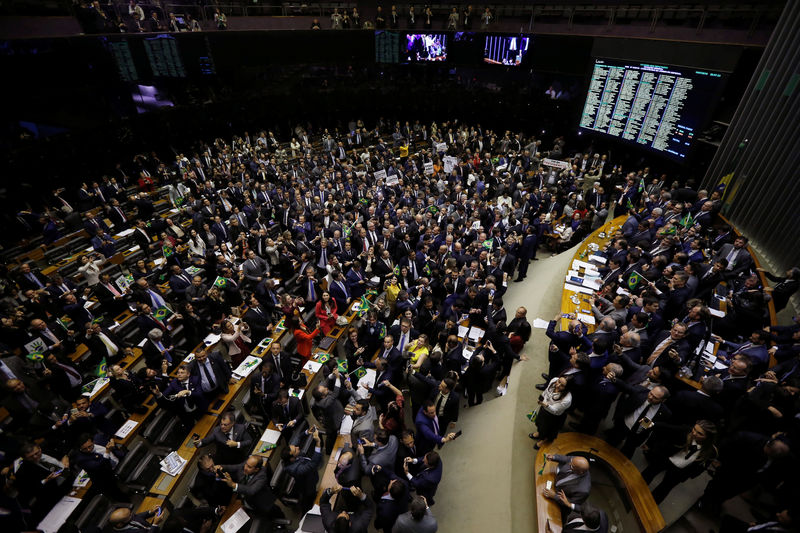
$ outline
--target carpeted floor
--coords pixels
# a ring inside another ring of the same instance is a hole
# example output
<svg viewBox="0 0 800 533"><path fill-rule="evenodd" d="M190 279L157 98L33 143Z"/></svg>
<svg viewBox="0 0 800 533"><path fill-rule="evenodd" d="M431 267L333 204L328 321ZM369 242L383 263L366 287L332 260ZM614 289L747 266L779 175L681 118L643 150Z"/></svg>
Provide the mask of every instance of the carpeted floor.
<svg viewBox="0 0 800 533"><path fill-rule="evenodd" d="M531 359L514 364L507 394L497 398L494 390L485 396L483 404L468 409L463 400L457 427L463 430L463 436L441 449L444 472L433 509L441 532L470 531L527 533L536 531L533 484L534 458L533 442L527 437L533 426L524 415L534 408L539 392L533 386L542 381L540 373L547 370L547 339L543 329L535 329L523 352ZM555 257L540 254L540 260L531 263L527 277L523 282L510 284L503 300L510 320L518 306L527 307L529 323L538 318L549 320L559 311L564 277L575 250L569 250Z"/></svg>

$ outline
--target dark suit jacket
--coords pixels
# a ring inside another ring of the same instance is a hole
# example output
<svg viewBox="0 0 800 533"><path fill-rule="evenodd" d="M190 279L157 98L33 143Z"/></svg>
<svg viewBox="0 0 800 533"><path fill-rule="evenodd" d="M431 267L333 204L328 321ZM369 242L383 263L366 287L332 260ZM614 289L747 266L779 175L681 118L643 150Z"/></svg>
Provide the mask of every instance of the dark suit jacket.
<svg viewBox="0 0 800 533"><path fill-rule="evenodd" d="M563 490L571 503L580 504L584 503L588 497L591 487L591 477L589 472L577 477L573 477L571 466L570 464L571 456L555 455L553 460L559 464L558 471L555 478L555 482L553 488L556 491Z"/></svg>
<svg viewBox="0 0 800 533"><path fill-rule="evenodd" d="M216 382L218 390L227 393L229 389L228 382L232 373L231 368L218 352L208 353L208 358L214 373L213 377ZM196 360L192 360L187 366L191 376L197 377L201 384L202 380L201 374L202 370L199 364Z"/></svg>
<svg viewBox="0 0 800 533"><path fill-rule="evenodd" d="M668 404L674 415L674 423L679 424L692 425L698 420L704 419L715 422L719 421L724 414L722 407L714 399L703 394L699 391L694 390L690 391L680 391L675 394L668 400Z"/></svg>
<svg viewBox="0 0 800 533"><path fill-rule="evenodd" d="M322 462L322 454L318 451L314 450L311 457L299 456L295 460L288 464L284 464L284 472L295 480L295 487L299 494L308 495L316 493L319 478L318 473L318 469Z"/></svg>
<svg viewBox="0 0 800 533"><path fill-rule="evenodd" d="M160 405L178 412L189 412L202 414L205 411L207 404L205 400L199 378L195 376L191 376L188 378L191 395L185 397L169 399L170 397L185 389L177 379L173 379L163 392L161 397L157 399Z"/></svg>
<svg viewBox="0 0 800 533"><path fill-rule="evenodd" d="M428 502L429 506L435 504L434 497L443 473L443 463L441 459L435 468L427 468L421 471L409 481L409 487L419 495L424 496ZM418 458L421 464L423 458Z"/></svg>
<svg viewBox="0 0 800 533"><path fill-rule="evenodd" d="M230 473L232 478L237 484L237 488L233 491L240 496L246 505L251 510L266 514L273 506L276 498L272 491L267 474L266 468L263 467L248 480L245 480L244 468L245 462L235 465L222 465L223 471Z"/></svg>
<svg viewBox="0 0 800 533"><path fill-rule="evenodd" d="M351 522L349 530L350 533L367 533L370 521L375 512L375 504L368 496L363 502L364 506L351 515ZM334 526L338 513L331 509L330 499L331 495L327 490L322 495L319 503L324 527L326 531L334 531Z"/></svg>
<svg viewBox="0 0 800 533"><path fill-rule="evenodd" d="M375 528L387 531L391 530L398 516L408 510L409 494L409 489L406 480L399 477L393 473L381 470L372 477L372 482L374 489L374 497L376 504ZM394 480L399 480L404 489L403 495L396 500L392 498L383 498L383 495L387 492L389 483Z"/></svg>
<svg viewBox="0 0 800 533"><path fill-rule="evenodd" d="M298 398L291 396L289 398L289 402L285 409L276 402L273 402L270 411L271 419L274 424L283 424L284 426L292 420L295 420L295 426L299 424L305 417L301 402Z"/></svg>

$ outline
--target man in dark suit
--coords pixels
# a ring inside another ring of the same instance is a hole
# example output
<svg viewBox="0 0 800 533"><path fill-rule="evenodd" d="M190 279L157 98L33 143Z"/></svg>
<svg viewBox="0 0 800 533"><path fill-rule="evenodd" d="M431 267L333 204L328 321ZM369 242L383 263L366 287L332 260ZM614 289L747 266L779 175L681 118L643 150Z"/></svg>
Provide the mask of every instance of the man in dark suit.
<svg viewBox="0 0 800 533"><path fill-rule="evenodd" d="M226 412L221 415L219 425L215 427L209 435L202 439L198 439L193 441L198 448L212 444L216 444L215 463L238 464L245 459L252 447L252 438L247 430L246 424L235 424L235 415L231 412Z"/></svg>
<svg viewBox="0 0 800 533"><path fill-rule="evenodd" d="M150 256L152 249L156 247L156 245L152 239L152 235L147 232L147 223L143 220L137 220L136 227L132 235L132 239L141 249L145 256Z"/></svg>
<svg viewBox="0 0 800 533"><path fill-rule="evenodd" d="M673 423L691 426L698 420L708 420L716 423L723 417L724 411L715 398L723 390L723 382L718 376L707 376L703 381L700 390L682 391L677 392L669 401L668 406L673 414Z"/></svg>
<svg viewBox="0 0 800 533"><path fill-rule="evenodd" d="M436 451L429 451L422 457L413 459L409 458L404 463L404 472L409 481L409 487L419 495L424 497L430 506L435 503L434 497L443 473L443 464L439 455ZM423 467L417 474L412 476L409 471L409 466L412 461L418 463L422 463Z"/></svg>
<svg viewBox="0 0 800 533"><path fill-rule="evenodd" d="M394 347L394 337L391 335L386 335L383 339L382 351L380 352L379 357L385 359L392 371L392 373L395 378L399 378L402 373L403 369L404 360L399 350Z"/></svg>
<svg viewBox="0 0 800 533"><path fill-rule="evenodd" d="M424 376L419 373L414 373L415 377L428 385L429 389L429 400L433 401L440 428L440 435L444 436L447 432L449 425L457 421L459 412L460 396L455 390L456 382L448 377L438 381L428 376Z"/></svg>
<svg viewBox="0 0 800 533"><path fill-rule="evenodd" d="M159 405L172 411L178 416L187 431L193 427L196 420L204 414L208 404L203 394L199 377L191 377L188 370L185 366L180 366L177 371L176 376L162 393L155 388L153 392Z"/></svg>
<svg viewBox="0 0 800 533"><path fill-rule="evenodd" d="M179 363L177 357L171 336L167 333L157 328L153 328L147 334L147 339L142 348L142 352L145 359L145 363L148 368L161 369L165 360L169 369Z"/></svg>
<svg viewBox="0 0 800 533"><path fill-rule="evenodd" d="M272 421L279 430L289 432L301 424L305 417L301 401L297 398L289 395L288 390L283 389L278 392L277 399L272 403L270 411L270 417Z"/></svg>
<svg viewBox="0 0 800 533"><path fill-rule="evenodd" d="M349 271L346 276L348 287L353 298L359 298L364 295L367 288L366 284L367 279L362 269L360 261L356 260Z"/></svg>
<svg viewBox="0 0 800 533"><path fill-rule="evenodd" d="M75 349L75 342L71 335L58 325L54 323L49 325L43 319L35 318L30 323L29 335L31 340L37 338L41 339L44 343L49 353L64 354L71 354Z"/></svg>
<svg viewBox="0 0 800 533"><path fill-rule="evenodd" d="M412 328L412 323L410 319L404 317L400 320L399 324L390 328L389 332L395 342L395 346L402 356L402 354L411 341L415 340L419 336L419 332Z"/></svg>
<svg viewBox="0 0 800 533"><path fill-rule="evenodd" d="M376 505L376 515L374 525L377 530L382 530L386 533L390 533L399 515L408 510L409 488L406 481L389 470L383 469L376 465L370 474L374 490L373 495Z"/></svg>
<svg viewBox="0 0 800 533"><path fill-rule="evenodd" d="M726 279L738 277L743 272L749 271L754 262L746 247L748 240L746 237L740 235L735 238L732 244L723 244L715 256L713 260L718 261L723 258L728 262L724 275Z"/></svg>
<svg viewBox="0 0 800 533"><path fill-rule="evenodd" d="M254 251L250 250L248 253L248 258L242 265L242 270L246 279L253 288L266 277L269 269L266 261L260 257L258 257Z"/></svg>
<svg viewBox="0 0 800 533"><path fill-rule="evenodd" d="M624 441L621 450L626 457L630 458L637 447L641 445L650 435L653 425L670 420L671 412L665 403L669 398L670 394L667 388L663 386L657 386L650 390L639 385L629 385L620 379L614 378L615 385L626 394L620 398L613 416L614 425L607 438L608 442L614 446Z"/></svg>
<svg viewBox="0 0 800 533"><path fill-rule="evenodd" d="M250 455L244 463L233 465L222 465L217 468L222 475L224 481L242 500L244 509L251 513L269 517L282 517L284 512L275 504L276 498L271 489L266 469L262 465L262 459L255 455Z"/></svg>
<svg viewBox="0 0 800 533"><path fill-rule="evenodd" d="M229 389L228 382L231 378L231 369L229 365L218 352L209 353L204 346L195 353L195 358L187 365L190 375L199 379L204 394L209 401L221 394L227 393Z"/></svg>
<svg viewBox="0 0 800 533"><path fill-rule="evenodd" d="M270 344L269 354L265 355L265 360L272 362L276 373L281 381L284 385L284 388L290 385L293 368L291 357L287 352L283 351L280 342L274 342Z"/></svg>
<svg viewBox="0 0 800 533"><path fill-rule="evenodd" d="M591 478L588 461L585 457L547 454L546 459L557 464L554 484L552 488L543 490L543 496L554 500L563 506L561 515L566 515L567 506L559 496L562 491L570 503L578 505L585 503L591 489Z"/></svg>
<svg viewBox="0 0 800 533"><path fill-rule="evenodd" d="M72 486L69 468L68 457L63 457L60 461L56 458L42 453L41 447L33 442L27 442L20 447L21 461L16 469L14 486L18 493L17 500L26 508L30 509L33 517L37 522L45 516L56 502L70 490Z"/></svg>
<svg viewBox="0 0 800 533"><path fill-rule="evenodd" d="M322 421L326 432L326 454L330 454L333 450L334 445L344 414L344 407L339 399L340 387L339 383L341 377L336 367L324 383L315 388L312 393L314 401L314 410L316 418ZM345 386L350 396L353 392L349 381L345 381Z"/></svg>
<svg viewBox="0 0 800 533"><path fill-rule="evenodd" d="M418 431L416 441L417 447L420 454L425 453L431 450L436 446L442 445L454 439L456 433L450 433L443 437L444 429L440 429L440 426L435 403L430 400L426 400L423 404L415 419L415 425Z"/></svg>
<svg viewBox="0 0 800 533"><path fill-rule="evenodd" d="M599 425L605 418L619 391L615 383L617 377L621 377L623 373L622 367L615 363L607 363L588 385L588 397L584 407L584 415L579 424L573 423L569 424L580 432L592 435L596 433Z"/></svg>
<svg viewBox="0 0 800 533"><path fill-rule="evenodd" d="M331 509L330 499L332 495L338 493L341 489L340 485L335 485L325 490L321 495L319 503L322 517L322 521L326 531L330 531L354 533L367 533L369 529L369 523L375 513L375 506L373 501L358 487L351 487L350 492L353 499L360 501L363 505L359 504L356 511L350 513L347 508L337 514Z"/></svg>
<svg viewBox="0 0 800 533"><path fill-rule="evenodd" d="M655 335L652 342L652 351L642 353L646 363L652 367L657 366L661 366L670 370L674 376L680 367L686 360L690 352L690 348L688 342L685 338L687 329L686 324L678 322L672 326L670 330L664 330Z"/></svg>
<svg viewBox="0 0 800 533"><path fill-rule="evenodd" d="M100 275L99 281L94 287L94 293L100 303L100 307L104 313L108 313L112 316L116 316L123 312L128 308L128 304L126 295L126 291L120 289L111 279L109 274L105 273Z"/></svg>
<svg viewBox="0 0 800 533"><path fill-rule="evenodd" d="M105 447L96 445L92 436L88 433L81 435L78 439L78 450L71 455L69 464L74 464L78 469L82 469L88 474L92 484L92 490L103 494L116 502L125 502L129 501L128 493L113 470L119 462L117 458L112 452L114 446L111 442Z"/></svg>
<svg viewBox="0 0 800 533"><path fill-rule="evenodd" d="M337 271L332 274L333 281L328 288L332 297L336 302L338 311L340 315L344 314L348 308L352 295L344 275L341 271Z"/></svg>
<svg viewBox="0 0 800 533"><path fill-rule="evenodd" d="M169 280L169 286L175 299L182 301L185 299L187 289L192 285L191 276L181 269L181 267L177 265L171 265L171 271L172 273Z"/></svg>
<svg viewBox="0 0 800 533"><path fill-rule="evenodd" d="M23 263L19 268L19 274L17 278L17 282L22 291L29 290L44 290L47 282L43 276L37 271L31 268L30 263Z"/></svg>
<svg viewBox="0 0 800 533"><path fill-rule="evenodd" d="M305 513L313 506L319 480L318 469L322 462L321 443L318 429L315 427L311 433L314 440L314 450L311 457L304 456L298 446L289 443L283 450L281 456L285 474L294 479L295 483L295 489L299 496L299 502L301 514Z"/></svg>
<svg viewBox="0 0 800 533"><path fill-rule="evenodd" d="M587 503L571 506L568 499L567 506L573 509L567 516L562 527L562 533L582 533L587 532L606 533L608 530L608 518L606 513L602 510Z"/></svg>
<svg viewBox="0 0 800 533"><path fill-rule="evenodd" d="M214 508L221 505L225 506L230 503L232 492L230 488L223 482L218 477L215 463L210 455L204 454L198 460L198 472L194 482L190 489L192 494L203 502L207 503L209 507Z"/></svg>
<svg viewBox="0 0 800 533"><path fill-rule="evenodd" d="M251 333L250 337L254 341L260 342L260 340L268 337L270 329L271 314L261 306L261 304L255 294L250 296L248 304L248 309L242 318L247 323L250 328Z"/></svg>
<svg viewBox="0 0 800 533"><path fill-rule="evenodd" d="M147 511L142 513L134 514L128 506L115 509L110 515L108 523L112 532L117 533L159 533L160 527L158 524L160 517L156 516L156 510Z"/></svg>
<svg viewBox="0 0 800 533"><path fill-rule="evenodd" d="M116 252L116 247L114 239L109 234L105 233L102 229L98 229L94 235L90 240L90 242L94 250L103 254L107 258L112 257Z"/></svg>

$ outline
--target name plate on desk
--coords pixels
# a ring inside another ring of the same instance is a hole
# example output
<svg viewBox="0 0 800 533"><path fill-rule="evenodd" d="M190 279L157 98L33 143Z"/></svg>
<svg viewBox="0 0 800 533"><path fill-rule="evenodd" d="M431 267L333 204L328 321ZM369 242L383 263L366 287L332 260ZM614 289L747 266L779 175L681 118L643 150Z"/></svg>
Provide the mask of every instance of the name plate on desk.
<svg viewBox="0 0 800 533"><path fill-rule="evenodd" d="M128 420L118 429L114 436L118 438L123 439L127 437L131 432L138 424L138 422L133 420Z"/></svg>

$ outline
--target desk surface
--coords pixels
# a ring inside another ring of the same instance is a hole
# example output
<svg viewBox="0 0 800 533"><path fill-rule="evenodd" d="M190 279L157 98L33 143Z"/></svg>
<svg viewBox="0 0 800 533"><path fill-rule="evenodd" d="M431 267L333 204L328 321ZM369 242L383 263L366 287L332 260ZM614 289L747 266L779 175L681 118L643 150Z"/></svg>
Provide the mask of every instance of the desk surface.
<svg viewBox="0 0 800 533"><path fill-rule="evenodd" d="M637 467L618 450L599 438L579 433L571 432L559 434L555 440L548 444L542 443L535 460L535 485L538 531L545 532L548 519L553 533L561 533L561 517L559 504L542 496L547 480L554 480L554 463L548 461L542 474L539 474L546 454L555 454L566 455L580 453L589 455L604 462L617 474L625 488L628 501L644 533L657 533L665 527L665 522L647 484L643 479Z"/></svg>
<svg viewBox="0 0 800 533"><path fill-rule="evenodd" d="M589 256L593 253L589 248L589 244L597 244L601 250L612 238L616 230L620 229L627 216L620 216L606 223L591 234L579 245L572 259L587 262ZM591 311L591 302L590 295L562 289L561 313L577 313L582 311L592 316ZM561 329L566 331L568 327L569 319L562 318ZM587 324L588 332L593 333L595 326ZM576 296L581 301L576 305L571 299ZM603 237L599 236L602 232L605 236Z"/></svg>

